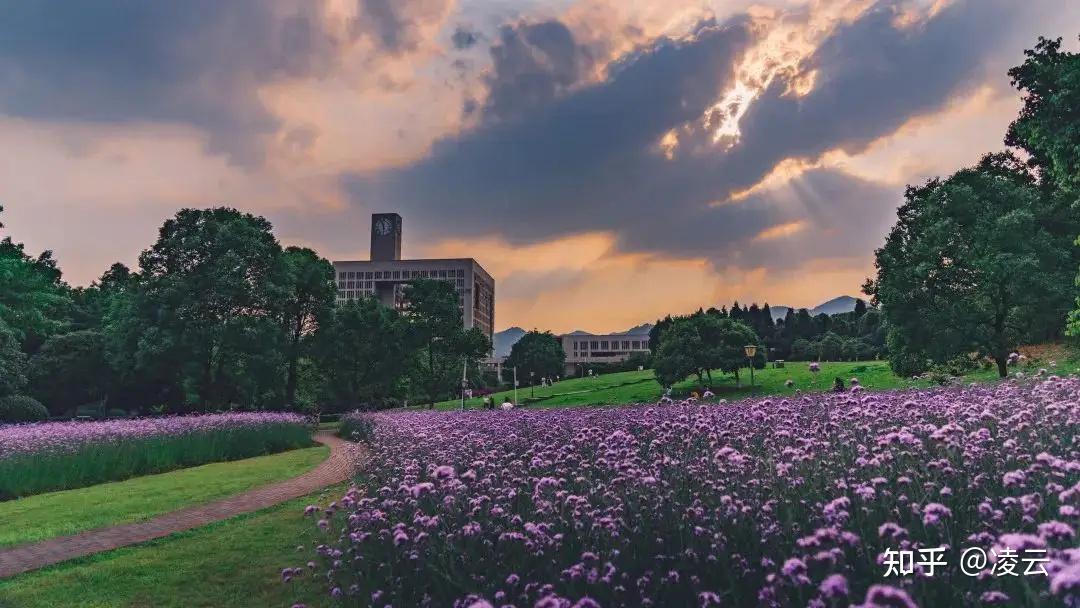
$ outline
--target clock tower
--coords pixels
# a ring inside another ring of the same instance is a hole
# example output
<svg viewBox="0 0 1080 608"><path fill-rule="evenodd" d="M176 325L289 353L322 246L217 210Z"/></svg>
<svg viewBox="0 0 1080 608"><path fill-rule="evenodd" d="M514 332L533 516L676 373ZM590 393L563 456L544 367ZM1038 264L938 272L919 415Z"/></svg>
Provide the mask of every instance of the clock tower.
<svg viewBox="0 0 1080 608"><path fill-rule="evenodd" d="M402 217L396 213L377 213L372 215L370 257L371 261L389 261L401 259L402 224Z"/></svg>

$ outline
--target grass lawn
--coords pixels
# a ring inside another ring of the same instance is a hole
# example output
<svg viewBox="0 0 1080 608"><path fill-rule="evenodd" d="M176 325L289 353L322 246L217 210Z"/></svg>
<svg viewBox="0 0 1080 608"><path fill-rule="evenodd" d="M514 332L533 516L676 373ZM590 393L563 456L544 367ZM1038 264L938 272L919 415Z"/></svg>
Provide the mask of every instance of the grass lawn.
<svg viewBox="0 0 1080 608"><path fill-rule="evenodd" d="M78 489L41 494L0 503L0 546L30 542L120 523L137 521L190 506L209 502L277 481L297 476L311 469L328 457L329 449L326 445L241 460L209 464L160 474L139 477L120 482L106 483Z"/></svg>
<svg viewBox="0 0 1080 608"><path fill-rule="evenodd" d="M861 362L823 362L816 379L809 371L808 362L788 362L781 370L771 367L754 371L754 387L750 386L748 370L742 369L738 387L733 376L714 371L712 391L720 398L733 399L752 396L793 394L796 388L805 392L830 390L835 377L842 378L846 387L852 377L856 377L864 388L879 390L928 386L930 382L916 382L894 376L886 361L865 361ZM564 380L549 387L518 388L518 402L532 407L557 407L655 402L661 398L662 391L651 370L643 370ZM1052 371L1059 374L1076 373L1080 368L1080 359L1058 352L1057 366ZM979 369L964 378L973 381L992 381L997 379L996 369ZM699 386L697 378L678 383L672 392L676 396L684 396ZM459 399L435 404L438 409L450 410L460 408ZM513 390L495 393L496 404L508 399L513 401ZM466 399L465 408L482 408L481 398ZM1021 369L1027 374L1037 371L1038 363ZM790 389L785 385L788 378L795 383Z"/></svg>
<svg viewBox="0 0 1080 608"><path fill-rule="evenodd" d="M314 503L325 504L338 497L345 490L340 486L262 511L241 516L169 537L68 562L0 581L0 608L176 608L217 607L244 608L287 607L301 601L311 608L320 608L329 604L325 591L310 575L301 576L288 584L281 583L280 570L286 567L303 567L311 554L310 548L298 552L299 545L311 546L318 534L311 519L302 517L303 506Z"/></svg>

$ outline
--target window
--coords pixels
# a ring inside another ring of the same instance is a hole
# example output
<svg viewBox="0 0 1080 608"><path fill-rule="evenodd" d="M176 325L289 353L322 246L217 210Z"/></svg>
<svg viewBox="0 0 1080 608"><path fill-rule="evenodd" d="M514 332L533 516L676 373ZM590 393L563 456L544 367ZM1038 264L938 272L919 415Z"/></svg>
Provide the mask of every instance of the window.
<svg viewBox="0 0 1080 608"><path fill-rule="evenodd" d="M599 348L599 342L595 341L590 341L590 349L593 350L598 350Z"/></svg>
<svg viewBox="0 0 1080 608"><path fill-rule="evenodd" d="M399 271L393 271L393 278L396 279L400 279L401 277L401 272Z"/></svg>
<svg viewBox="0 0 1080 608"><path fill-rule="evenodd" d="M348 276L347 278L351 279L355 278L356 273L354 272L348 272Z"/></svg>
<svg viewBox="0 0 1080 608"><path fill-rule="evenodd" d="M621 348L624 350L629 350L630 348L630 341L622 341Z"/></svg>
<svg viewBox="0 0 1080 608"><path fill-rule="evenodd" d="M641 347L641 341L639 340L634 340L632 343L632 348L635 349L640 349Z"/></svg>
<svg viewBox="0 0 1080 608"><path fill-rule="evenodd" d="M464 270L462 269L457 269L456 274L457 277L462 278L464 277Z"/></svg>
<svg viewBox="0 0 1080 608"><path fill-rule="evenodd" d="M364 278L368 279L372 279L373 277L373 273L371 272L368 272L364 273Z"/></svg>

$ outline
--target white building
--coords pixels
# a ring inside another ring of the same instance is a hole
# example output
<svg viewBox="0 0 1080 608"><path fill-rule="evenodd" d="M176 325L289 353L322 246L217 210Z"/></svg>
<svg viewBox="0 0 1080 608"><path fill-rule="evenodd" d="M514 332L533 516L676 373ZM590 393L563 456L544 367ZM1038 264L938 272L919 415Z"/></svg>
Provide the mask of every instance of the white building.
<svg viewBox="0 0 1080 608"><path fill-rule="evenodd" d="M567 376L587 374L589 363L621 363L634 353L649 353L649 336L640 334L612 334L602 335L580 334L564 334L559 337L566 355L565 371Z"/></svg>

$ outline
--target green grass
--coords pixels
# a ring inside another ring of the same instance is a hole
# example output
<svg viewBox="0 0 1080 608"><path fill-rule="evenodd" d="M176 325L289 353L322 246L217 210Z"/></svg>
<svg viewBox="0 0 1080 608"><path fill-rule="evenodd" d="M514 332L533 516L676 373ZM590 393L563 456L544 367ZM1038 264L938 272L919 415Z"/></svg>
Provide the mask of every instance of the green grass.
<svg viewBox="0 0 1080 608"><path fill-rule="evenodd" d="M31 542L115 524L139 521L189 506L206 503L264 485L297 476L313 468L327 457L330 448L320 446L242 460L205 465L162 474L139 477L121 482L107 483L79 489L42 494L0 503L0 546Z"/></svg>
<svg viewBox="0 0 1080 608"><path fill-rule="evenodd" d="M325 588L308 573L288 584L281 583L280 570L286 567L302 567L310 559L317 532L311 519L302 517L303 505L315 503L324 504L339 497L344 488L336 487L317 495L302 498L262 511L241 516L143 544L86 557L0 581L0 608L178 608L215 607L245 608L287 607L301 601L311 608L321 608L329 605Z"/></svg>
<svg viewBox="0 0 1080 608"><path fill-rule="evenodd" d="M791 395L797 389L806 392L830 391L835 377L840 377L847 387L852 377L856 377L864 388L876 390L930 386L928 381L917 382L895 376L885 361L864 361L860 362L823 362L816 378L809 370L808 362L787 362L783 369L769 368L754 371L754 386L750 387L750 377L747 369L741 370L739 386L733 376L714 371L712 389L718 398L733 399L752 396ZM548 387L518 388L518 402L531 407L558 407L623 404L658 401L663 393L651 370L614 373L590 377L567 379ZM1080 367L1080 359L1062 357L1053 371L1059 374L1075 373ZM964 377L971 381L997 381L996 369L979 369ZM673 390L674 397L685 396L700 386L697 378L678 383ZM461 407L458 399L435 404L437 409L452 410ZM497 405L507 399L513 402L513 390L499 392L494 395ZM481 398L466 399L465 406L471 409L483 407ZM1026 373L1036 372L1040 363L1036 362L1021 369ZM788 379L794 382L793 388L785 386Z"/></svg>

